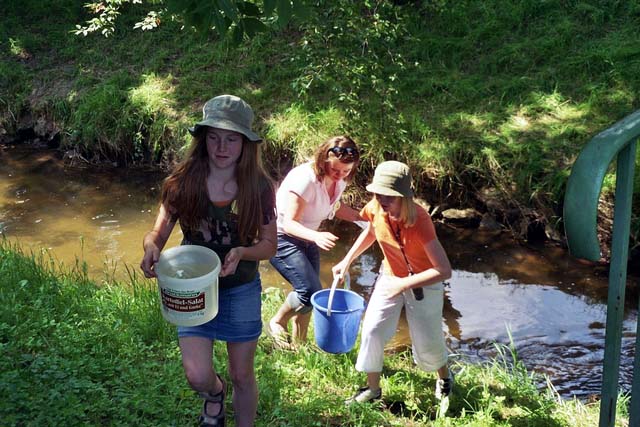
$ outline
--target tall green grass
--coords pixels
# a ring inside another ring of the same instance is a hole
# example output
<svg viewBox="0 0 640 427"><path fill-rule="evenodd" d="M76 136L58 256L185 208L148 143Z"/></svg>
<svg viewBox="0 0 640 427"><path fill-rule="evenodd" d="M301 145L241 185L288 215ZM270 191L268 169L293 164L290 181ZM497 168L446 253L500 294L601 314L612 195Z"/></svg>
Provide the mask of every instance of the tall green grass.
<svg viewBox="0 0 640 427"><path fill-rule="evenodd" d="M46 252L25 254L18 246L3 240L0 244L0 362L0 419L7 426L71 426L94 425L180 426L193 425L202 405L184 380L174 327L163 320L154 283L137 278L133 271L129 281L121 283L106 280L99 284L89 279L81 259L73 266L62 266ZM455 392L450 398L448 412L442 412L433 395L436 375L416 369L408 350L386 355L382 384L384 397L380 404L348 406L343 403L365 380L354 368L356 351L341 355L330 355L319 350L312 341L293 351L278 350L267 336L262 336L258 345L256 368L260 392L257 426L530 426L592 426L597 418L598 405L562 400L550 388L540 391L535 385L540 378L525 369L513 348L497 346L498 358L485 364L469 364L459 359L451 365L457 374ZM279 290L269 290L263 294L263 318L269 318L281 304L283 296ZM214 355L216 368L226 376L226 351L222 343L216 343ZM628 399L622 398L619 407L619 425L624 425Z"/></svg>

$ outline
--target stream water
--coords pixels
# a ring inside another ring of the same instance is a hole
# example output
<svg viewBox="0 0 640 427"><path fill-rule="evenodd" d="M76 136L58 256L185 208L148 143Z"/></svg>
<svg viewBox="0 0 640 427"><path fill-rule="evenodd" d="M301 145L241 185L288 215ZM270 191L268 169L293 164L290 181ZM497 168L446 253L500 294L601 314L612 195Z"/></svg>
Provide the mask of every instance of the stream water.
<svg viewBox="0 0 640 427"><path fill-rule="evenodd" d="M603 268L581 264L560 248L553 246L524 246L512 241L507 233L455 229L438 224L438 233L455 270L446 287L444 318L448 345L455 358L476 362L486 361L497 354L494 343L508 344L511 336L519 357L528 368L547 375L562 397L585 399L600 393L606 317L607 273ZM87 263L91 275L98 281L111 275L126 279L125 265L136 271L142 254L141 239L152 226L157 209L159 185L164 175L136 170L99 168L80 161L74 164L64 163L56 152L20 146L0 147L0 235L17 242L24 248L39 251L45 250L67 266L79 260ZM631 386L637 318L639 278L629 278L624 316L620 388L629 392ZM351 273L353 289L368 298L382 257L376 248L364 254L354 263ZM321 277L328 287L331 282L331 266L341 258L357 235L358 229L353 224L335 223L328 226L342 239L332 252L323 252ZM263 286L288 290L289 286L267 262L261 264ZM389 350L405 348L409 343L407 325L401 322L396 335L389 344ZM176 230L166 247L180 244L180 231Z"/></svg>

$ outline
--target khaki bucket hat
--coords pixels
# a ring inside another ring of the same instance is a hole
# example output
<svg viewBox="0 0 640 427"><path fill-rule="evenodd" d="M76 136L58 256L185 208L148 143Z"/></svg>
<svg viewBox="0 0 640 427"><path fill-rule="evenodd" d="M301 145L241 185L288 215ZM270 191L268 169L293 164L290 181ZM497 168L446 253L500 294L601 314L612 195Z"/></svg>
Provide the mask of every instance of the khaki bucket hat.
<svg viewBox="0 0 640 427"><path fill-rule="evenodd" d="M375 170L373 181L366 188L367 191L374 193L388 196L413 197L414 193L411 187L411 177L409 168L406 164L396 161L386 161L378 165Z"/></svg>
<svg viewBox="0 0 640 427"><path fill-rule="evenodd" d="M189 131L192 135L196 133L200 127L207 126L241 133L251 141L259 143L263 140L255 133L251 129L254 117L254 114L250 105L240 98L232 95L222 95L211 99L204 104L203 111L203 120L195 124Z"/></svg>

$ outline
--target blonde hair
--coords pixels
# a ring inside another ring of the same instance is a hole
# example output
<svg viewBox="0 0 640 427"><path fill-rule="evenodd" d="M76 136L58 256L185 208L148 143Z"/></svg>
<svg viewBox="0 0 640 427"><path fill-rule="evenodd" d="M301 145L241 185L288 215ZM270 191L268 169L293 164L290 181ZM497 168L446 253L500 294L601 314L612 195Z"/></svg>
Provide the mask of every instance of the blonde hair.
<svg viewBox="0 0 640 427"><path fill-rule="evenodd" d="M406 228L410 227L414 225L417 219L417 204L412 197L401 197L400 213L398 218L403 227ZM374 199L378 210L383 209L374 195Z"/></svg>
<svg viewBox="0 0 640 427"><path fill-rule="evenodd" d="M402 199L400 219L405 227L410 227L414 225L417 219L417 206L413 198L414 197L403 197Z"/></svg>

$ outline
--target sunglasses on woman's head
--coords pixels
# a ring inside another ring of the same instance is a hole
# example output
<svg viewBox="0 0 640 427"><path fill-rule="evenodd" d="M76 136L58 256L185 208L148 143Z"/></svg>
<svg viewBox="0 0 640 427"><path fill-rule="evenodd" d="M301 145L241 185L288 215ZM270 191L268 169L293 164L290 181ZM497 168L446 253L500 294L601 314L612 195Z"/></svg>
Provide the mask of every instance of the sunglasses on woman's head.
<svg viewBox="0 0 640 427"><path fill-rule="evenodd" d="M328 150L328 153L333 153L338 159L342 159L344 155L348 158L353 158L357 157L359 153L357 149L353 147L346 147L334 146Z"/></svg>

